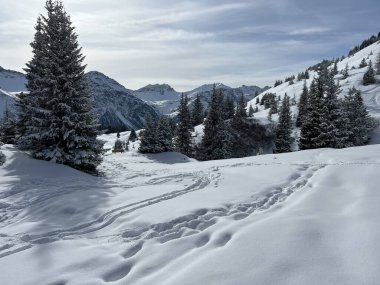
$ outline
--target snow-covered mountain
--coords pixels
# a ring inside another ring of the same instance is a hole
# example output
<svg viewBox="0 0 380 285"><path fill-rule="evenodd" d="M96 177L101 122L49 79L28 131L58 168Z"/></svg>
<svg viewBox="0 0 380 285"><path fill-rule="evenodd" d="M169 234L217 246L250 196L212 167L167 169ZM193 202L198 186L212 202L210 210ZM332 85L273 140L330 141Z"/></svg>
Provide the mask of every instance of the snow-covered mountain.
<svg viewBox="0 0 380 285"><path fill-rule="evenodd" d="M370 60L374 65L377 60L377 56L380 52L380 41L379 41L338 62L337 66L339 74L334 77L339 83L342 90L339 96L342 97L348 94L348 90L354 86L357 89L361 90L364 101L371 116L378 118L380 117L380 76L377 74L377 83L369 86L364 86L362 83L363 76L367 69L367 67L359 68L361 62L364 58L368 64ZM282 98L286 93L290 98L295 97L297 103L303 90L304 80L299 81L294 81L294 84L290 85L286 82L280 85L269 89L261 93L258 97L259 101L267 93L273 93ZM269 110L265 110L264 107L256 103L257 98L256 98L248 102L247 106L258 107L259 112L254 114L256 118L267 118ZM311 70L310 72L310 79L306 80L307 87L309 87L313 79L313 77L317 75L316 72ZM346 80L341 73L345 68L347 64L349 76ZM293 105L292 111L297 114L298 112L297 107ZM278 116L274 115L272 120L277 121ZM333 68L332 64L329 68Z"/></svg>
<svg viewBox="0 0 380 285"><path fill-rule="evenodd" d="M155 109L140 99L134 96L132 92L114 80L99 72L93 71L86 74L87 83L93 98L96 110L99 116L102 127L112 130L122 130L126 128L131 129L141 129L144 124L144 117L148 112L154 120L158 118L158 114Z"/></svg>
<svg viewBox="0 0 380 285"><path fill-rule="evenodd" d="M114 130L137 129L141 129L144 124L144 117L147 112L154 118L158 117L157 111L145 102L135 97L132 92L114 80L99 72L94 71L86 74L86 78L89 89L92 95L96 111L100 119L100 123L104 129ZM13 94L26 90L25 84L26 82L25 75L21 73L0 68L0 84L3 88L0 93L0 118L2 117L6 104L12 109L14 104L14 98Z"/></svg>

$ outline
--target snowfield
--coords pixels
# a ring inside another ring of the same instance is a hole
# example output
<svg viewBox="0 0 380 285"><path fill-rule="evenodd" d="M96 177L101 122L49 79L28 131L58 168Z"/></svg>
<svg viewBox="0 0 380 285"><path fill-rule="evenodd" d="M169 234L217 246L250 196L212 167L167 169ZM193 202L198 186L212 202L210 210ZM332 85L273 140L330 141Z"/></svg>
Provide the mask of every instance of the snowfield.
<svg viewBox="0 0 380 285"><path fill-rule="evenodd" d="M137 153L138 144L131 144L128 153L112 154L108 152L100 169L104 175L100 177L90 176L64 166L32 159L9 145L1 147L8 160L0 168L0 268L1 284L81 285L100 284L216 284L293 284L379 284L380 246L380 193L377 188L380 183L380 144L341 150L322 149L278 155L268 155L220 161L198 162L176 153L142 155ZM102 136L107 148L112 148L115 134ZM120 139L126 139L129 134L123 133Z"/></svg>

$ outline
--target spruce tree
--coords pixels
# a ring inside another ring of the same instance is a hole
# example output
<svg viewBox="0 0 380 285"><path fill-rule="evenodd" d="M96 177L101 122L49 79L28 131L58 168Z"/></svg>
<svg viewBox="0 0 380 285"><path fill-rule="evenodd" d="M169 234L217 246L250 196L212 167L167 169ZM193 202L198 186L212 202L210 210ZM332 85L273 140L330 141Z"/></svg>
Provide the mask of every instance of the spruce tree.
<svg viewBox="0 0 380 285"><path fill-rule="evenodd" d="M376 66L376 74L379 75L380 75L380 51L377 56L376 63L375 68Z"/></svg>
<svg viewBox="0 0 380 285"><path fill-rule="evenodd" d="M369 138L369 133L373 127L373 123L363 102L362 96L360 91L353 87L349 91L348 95L344 97L343 105L345 113L347 114L348 120L347 128L350 130L347 146L359 146L363 145L368 142Z"/></svg>
<svg viewBox="0 0 380 285"><path fill-rule="evenodd" d="M162 116L159 121L158 123L157 130L157 139L159 147L161 152L170 152L174 150L173 141L172 132L171 132L169 120L166 116Z"/></svg>
<svg viewBox="0 0 380 285"><path fill-rule="evenodd" d="M348 63L347 63L343 71L342 72L342 76L343 74L342 79L347 79L349 77L348 68Z"/></svg>
<svg viewBox="0 0 380 285"><path fill-rule="evenodd" d="M363 58L359 66L359 68L363 68L368 66L367 62L366 62L365 58Z"/></svg>
<svg viewBox="0 0 380 285"><path fill-rule="evenodd" d="M215 84L212 92L210 108L206 120L205 119L204 135L200 144L198 148L197 158L200 160L209 160L222 159L230 157L230 138L227 126L223 118L222 109L223 111L223 106L221 105L223 96L221 92L215 88Z"/></svg>
<svg viewBox="0 0 380 285"><path fill-rule="evenodd" d="M368 85L375 84L376 82L375 76L375 72L372 66L372 62L370 60L367 71L366 72L363 76L363 85Z"/></svg>
<svg viewBox="0 0 380 285"><path fill-rule="evenodd" d="M180 103L177 110L178 112L178 120L176 136L175 141L176 150L179 152L190 156L192 152L191 139L191 131L193 128L191 122L191 118L190 113L188 107L188 99L186 94L182 94Z"/></svg>
<svg viewBox="0 0 380 285"><path fill-rule="evenodd" d="M134 129L133 128L131 132L128 140L131 142L135 142L137 139L137 135Z"/></svg>
<svg viewBox="0 0 380 285"><path fill-rule="evenodd" d="M160 145L159 145L157 136L158 136L157 128L157 124L156 123L152 121L152 118L148 112L145 117L145 128L141 133L141 138L140 142L139 151L141 153L156 153L161 152L161 150Z"/></svg>
<svg viewBox="0 0 380 285"><path fill-rule="evenodd" d="M282 101L282 104L279 117L279 121L276 130L276 137L275 142L276 152L279 153L290 152L291 150L292 136L291 138L292 128L292 123L290 107L290 102L289 98L285 93L285 95Z"/></svg>
<svg viewBox="0 0 380 285"><path fill-rule="evenodd" d="M308 89L305 81L304 83L303 90L301 94L298 106L298 115L296 121L296 125L297 127L301 127L305 116L306 116L308 104Z"/></svg>
<svg viewBox="0 0 380 285"><path fill-rule="evenodd" d="M204 111L200 95L198 94L195 99L191 115L192 121L193 126L196 126L202 124L204 119Z"/></svg>
<svg viewBox="0 0 380 285"><path fill-rule="evenodd" d="M250 104L248 112L248 116L251 117L255 116L254 115L254 111L255 112L251 104Z"/></svg>
<svg viewBox="0 0 380 285"><path fill-rule="evenodd" d="M10 111L8 107L7 105L4 112L4 116L0 121L0 140L2 143L9 144L15 144L16 142L16 121L14 116Z"/></svg>
<svg viewBox="0 0 380 285"><path fill-rule="evenodd" d="M75 168L87 171L94 171L101 161L101 157L103 144L97 138L99 125L94 114L91 98L86 86L84 74L85 65L83 65L84 57L78 44L77 37L69 16L66 12L61 1L48 0L45 7L47 11L47 17L38 18L35 37L31 45L33 49L33 57L27 65L26 72L28 96L21 96L18 101L19 110L21 119L30 116L23 124L20 136L21 143L26 149L30 150L35 158L52 161L57 163L69 165Z"/></svg>
<svg viewBox="0 0 380 285"><path fill-rule="evenodd" d="M224 106L223 115L224 119L232 119L234 116L235 110L235 106L233 101L231 97L229 96L228 95L224 101Z"/></svg>

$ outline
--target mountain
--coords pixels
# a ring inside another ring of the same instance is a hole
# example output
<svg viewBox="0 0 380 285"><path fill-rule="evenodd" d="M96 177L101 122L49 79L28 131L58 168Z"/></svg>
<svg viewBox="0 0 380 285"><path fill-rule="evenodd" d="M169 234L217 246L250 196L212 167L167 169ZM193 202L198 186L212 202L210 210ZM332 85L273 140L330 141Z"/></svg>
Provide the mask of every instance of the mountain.
<svg viewBox="0 0 380 285"><path fill-rule="evenodd" d="M157 119L158 115L155 109L143 101L132 94L132 91L127 89L116 81L97 71L91 71L86 74L86 78L88 86L93 98L96 111L99 116L102 127L110 130L119 131L127 129L141 129L144 125L144 118L147 113L151 115L153 119Z"/></svg>
<svg viewBox="0 0 380 285"><path fill-rule="evenodd" d="M87 73L85 77L90 91L93 96L94 105L102 127L111 131L119 131L129 129L141 129L144 125L144 117L147 112L155 119L159 117L155 109L140 99L136 98L132 93L132 91L127 89L116 81L99 72L92 71ZM25 84L26 82L25 75L21 73L0 68L0 85L2 89L0 93L0 119L7 104L12 109L14 102L14 94L26 90Z"/></svg>
<svg viewBox="0 0 380 285"><path fill-rule="evenodd" d="M180 101L181 94L173 89L170 85L166 84L155 84L153 85L148 85L144 87L133 92L133 96L134 95L154 107L162 114L169 114L174 112L179 104L179 99Z"/></svg>
<svg viewBox="0 0 380 285"><path fill-rule="evenodd" d="M157 84L153 85L149 85L133 92L134 95L155 107L161 114L174 114L179 104L181 93L174 90L170 85L164 84ZM258 94L268 89L269 87L261 88L257 86L242 86L237 88L233 88L217 82L216 87L223 92L224 95L230 97L236 104L241 95L244 95L247 101L253 99ZM206 110L209 105L214 84L206 84L185 93L189 99L189 105L191 106L197 95L199 94Z"/></svg>

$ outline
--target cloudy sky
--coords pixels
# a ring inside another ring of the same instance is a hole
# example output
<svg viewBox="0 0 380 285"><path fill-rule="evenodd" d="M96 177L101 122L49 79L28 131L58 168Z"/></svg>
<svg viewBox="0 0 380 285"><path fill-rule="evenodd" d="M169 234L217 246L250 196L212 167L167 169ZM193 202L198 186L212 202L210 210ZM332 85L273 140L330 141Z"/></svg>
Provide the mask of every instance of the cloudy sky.
<svg viewBox="0 0 380 285"><path fill-rule="evenodd" d="M272 85L275 79L301 71L324 58L330 58L347 54L349 49L371 35L380 31L379 13L380 9L380 0L238 0L234 1L220 0L65 0L64 4L76 27L80 43L87 58L88 70L98 70L115 79L128 88L137 89L149 83L168 83L179 91L189 90L205 83L220 82L234 87L242 85ZM44 0L0 0L0 66L20 71L31 56L29 44L33 37L35 20L40 13L44 13Z"/></svg>

